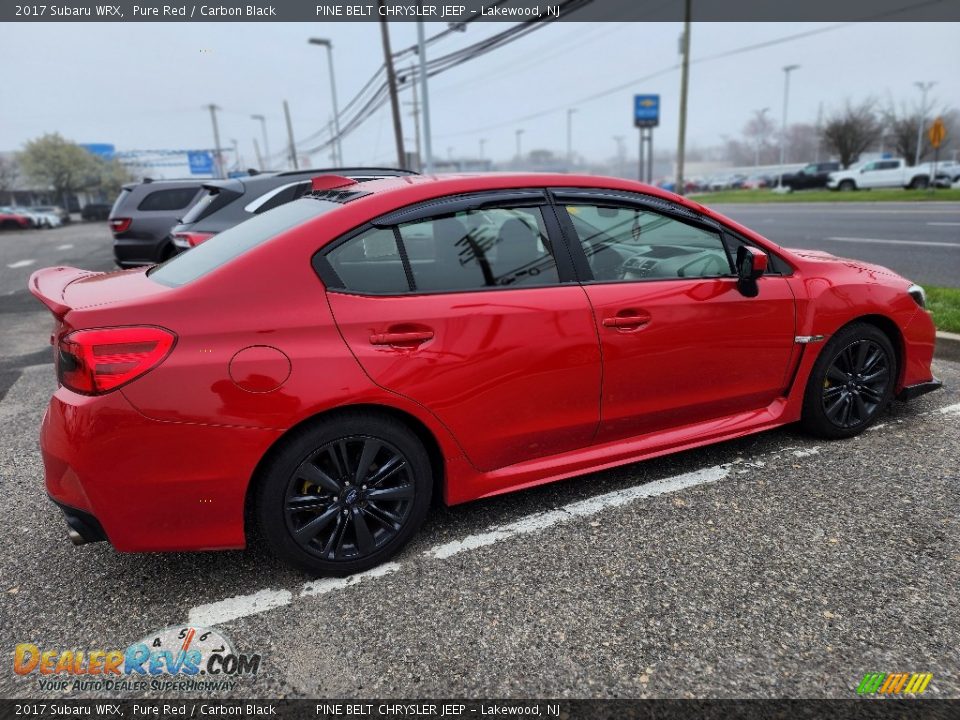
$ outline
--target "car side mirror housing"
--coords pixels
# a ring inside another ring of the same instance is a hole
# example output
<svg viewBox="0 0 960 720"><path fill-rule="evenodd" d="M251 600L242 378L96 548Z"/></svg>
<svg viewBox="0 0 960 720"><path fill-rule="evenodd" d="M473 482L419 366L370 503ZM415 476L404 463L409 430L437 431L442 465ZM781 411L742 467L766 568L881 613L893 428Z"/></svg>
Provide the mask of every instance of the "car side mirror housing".
<svg viewBox="0 0 960 720"><path fill-rule="evenodd" d="M746 297L757 297L759 290L757 280L767 270L768 256L760 250L751 246L739 245L737 252L736 265L738 280L738 290Z"/></svg>

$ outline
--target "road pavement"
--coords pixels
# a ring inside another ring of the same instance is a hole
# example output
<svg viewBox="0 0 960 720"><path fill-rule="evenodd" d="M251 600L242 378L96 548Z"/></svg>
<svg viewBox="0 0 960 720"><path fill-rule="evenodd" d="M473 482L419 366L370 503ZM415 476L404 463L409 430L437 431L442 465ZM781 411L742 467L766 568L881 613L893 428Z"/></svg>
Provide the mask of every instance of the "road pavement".
<svg viewBox="0 0 960 720"><path fill-rule="evenodd" d="M860 259L886 266L918 283L952 287L960 286L960 203L892 203L796 203L718 204L711 207L767 237L781 246L824 250L840 256Z"/></svg>

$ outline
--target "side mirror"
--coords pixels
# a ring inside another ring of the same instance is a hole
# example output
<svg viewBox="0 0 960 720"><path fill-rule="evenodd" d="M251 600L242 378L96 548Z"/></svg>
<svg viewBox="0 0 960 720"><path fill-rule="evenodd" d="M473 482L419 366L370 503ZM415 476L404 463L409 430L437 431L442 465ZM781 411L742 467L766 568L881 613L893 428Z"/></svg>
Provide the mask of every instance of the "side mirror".
<svg viewBox="0 0 960 720"><path fill-rule="evenodd" d="M738 280L738 290L746 297L757 297L758 291L757 279L767 270L768 259L767 255L758 249L750 246L740 245L737 251L736 265Z"/></svg>

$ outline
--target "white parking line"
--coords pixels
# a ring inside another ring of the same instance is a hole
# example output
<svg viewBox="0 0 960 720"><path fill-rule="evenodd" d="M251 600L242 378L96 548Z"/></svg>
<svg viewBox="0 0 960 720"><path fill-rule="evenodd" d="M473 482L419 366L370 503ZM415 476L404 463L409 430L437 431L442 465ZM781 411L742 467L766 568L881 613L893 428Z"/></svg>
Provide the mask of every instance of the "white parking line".
<svg viewBox="0 0 960 720"><path fill-rule="evenodd" d="M57 250L62 250L60 251L72 249L74 245L70 243L66 243L56 247Z"/></svg>
<svg viewBox="0 0 960 720"><path fill-rule="evenodd" d="M960 243L954 243L930 241L913 241L889 239L864 238L850 237L826 237L824 240L840 242L882 244L917 246L942 247L960 249Z"/></svg>
<svg viewBox="0 0 960 720"><path fill-rule="evenodd" d="M736 476L749 473L751 468L763 468L767 463L759 458L738 458L733 462L677 475L574 502L556 509L527 516L511 523L490 527L485 531L427 549L421 555L429 561L443 560L460 553L484 547L524 534L541 531L558 524L595 515L606 509L625 506L638 500L668 494L700 485L716 483L728 477L736 466ZM257 592L197 606L189 610L188 619L191 624L206 626L216 625L290 605L295 599L316 596L346 589L367 580L388 576L405 568L401 562L390 562L362 573L343 578L323 578L305 583L295 596L290 590L263 589ZM777 457L789 452L793 462L821 455L821 445L805 448L786 446L768 452L763 457ZM960 403L917 413L918 417L940 414L960 414ZM871 430L879 430L889 423L875 425Z"/></svg>
<svg viewBox="0 0 960 720"><path fill-rule="evenodd" d="M960 222L927 222L926 224L929 226L960 226Z"/></svg>
<svg viewBox="0 0 960 720"><path fill-rule="evenodd" d="M35 263L37 261L34 259L27 259L8 264L7 267L12 269L16 269L29 266Z"/></svg>

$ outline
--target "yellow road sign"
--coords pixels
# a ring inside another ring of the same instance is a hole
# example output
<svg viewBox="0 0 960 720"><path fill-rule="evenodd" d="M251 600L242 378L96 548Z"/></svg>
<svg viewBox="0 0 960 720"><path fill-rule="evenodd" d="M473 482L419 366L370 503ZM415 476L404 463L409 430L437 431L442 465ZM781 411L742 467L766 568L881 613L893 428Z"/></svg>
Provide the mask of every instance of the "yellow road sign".
<svg viewBox="0 0 960 720"><path fill-rule="evenodd" d="M946 129L941 117L937 117L928 130L928 136L930 143L933 148L939 148L946 136Z"/></svg>

